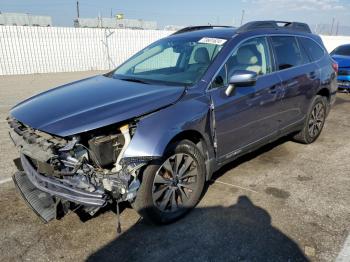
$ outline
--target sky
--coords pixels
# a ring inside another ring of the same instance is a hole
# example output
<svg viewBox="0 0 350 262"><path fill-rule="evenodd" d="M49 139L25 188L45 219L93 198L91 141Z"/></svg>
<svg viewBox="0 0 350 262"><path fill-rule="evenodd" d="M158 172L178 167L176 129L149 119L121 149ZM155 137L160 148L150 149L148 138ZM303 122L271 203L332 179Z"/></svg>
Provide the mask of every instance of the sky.
<svg viewBox="0 0 350 262"><path fill-rule="evenodd" d="M239 25L241 22L242 10L245 10L244 22L255 20L281 20L306 22L312 25L321 24L331 24L334 16L336 25L337 21L342 26L350 26L350 0L209 0L176 0L172 1L162 0L150 0L146 1L136 0L80 0L80 17L97 17L100 13L102 17L110 17L112 11L113 15L120 13L124 14L125 18L131 18L157 21L160 28L162 28L166 25L179 25L214 24ZM54 26L73 26L73 20L76 16L76 0L0 0L0 12L21 12L39 15L48 15L52 17Z"/></svg>

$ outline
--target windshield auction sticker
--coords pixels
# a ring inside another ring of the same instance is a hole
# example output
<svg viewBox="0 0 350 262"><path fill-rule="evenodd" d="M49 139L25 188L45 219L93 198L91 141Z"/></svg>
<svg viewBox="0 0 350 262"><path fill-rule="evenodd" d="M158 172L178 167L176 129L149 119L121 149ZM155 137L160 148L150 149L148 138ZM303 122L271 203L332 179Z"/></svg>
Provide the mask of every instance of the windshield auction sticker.
<svg viewBox="0 0 350 262"><path fill-rule="evenodd" d="M217 38L213 38L205 37L201 39L197 42L201 43L210 44L218 45L222 45L228 40Z"/></svg>

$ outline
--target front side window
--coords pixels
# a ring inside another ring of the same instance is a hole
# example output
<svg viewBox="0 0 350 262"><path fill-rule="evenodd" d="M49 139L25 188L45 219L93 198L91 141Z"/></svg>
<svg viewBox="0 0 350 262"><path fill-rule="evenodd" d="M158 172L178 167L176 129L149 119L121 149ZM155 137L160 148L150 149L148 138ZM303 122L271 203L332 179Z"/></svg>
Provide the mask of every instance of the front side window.
<svg viewBox="0 0 350 262"><path fill-rule="evenodd" d="M324 56L325 52L324 51L317 43L310 39L303 37L299 37L298 39L304 49L305 49L312 61L316 61L320 59Z"/></svg>
<svg viewBox="0 0 350 262"><path fill-rule="evenodd" d="M235 49L225 64L221 69L215 78L212 84L212 88L215 88L228 85L228 79L238 71L244 70L256 72L258 76L264 75L272 71L271 65L271 61L269 51L269 47L267 41L265 37L256 37L258 38L251 39L245 42Z"/></svg>
<svg viewBox="0 0 350 262"><path fill-rule="evenodd" d="M295 37L291 36L273 36L271 37L272 41L272 44L275 51L277 62L278 69L281 70L290 68L301 65L305 63L305 59L299 49L299 47Z"/></svg>
<svg viewBox="0 0 350 262"><path fill-rule="evenodd" d="M337 47L334 51L331 52L331 55L337 55L346 56L350 56L350 45L345 45Z"/></svg>
<svg viewBox="0 0 350 262"><path fill-rule="evenodd" d="M226 42L226 39L210 38L193 38L189 39L163 39L155 43L141 51L127 61L114 71L112 77L123 80L136 80L146 82L161 82L171 84L180 84L191 85L195 83L201 78L217 55L221 50Z"/></svg>

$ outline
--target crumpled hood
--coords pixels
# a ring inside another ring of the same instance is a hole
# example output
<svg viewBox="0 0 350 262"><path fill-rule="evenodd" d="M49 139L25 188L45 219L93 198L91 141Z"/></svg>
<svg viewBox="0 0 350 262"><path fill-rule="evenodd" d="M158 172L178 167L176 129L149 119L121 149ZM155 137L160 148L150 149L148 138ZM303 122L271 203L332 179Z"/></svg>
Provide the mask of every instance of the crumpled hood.
<svg viewBox="0 0 350 262"><path fill-rule="evenodd" d="M350 67L350 56L333 55L332 57L338 64L339 68L346 67Z"/></svg>
<svg viewBox="0 0 350 262"><path fill-rule="evenodd" d="M61 86L32 97L24 101L13 107L10 113L12 117L25 124L33 128L52 134L64 137L95 129L122 121L151 112L175 102L179 99L186 88L179 86L170 86L154 85L131 82L116 79L103 76L97 76Z"/></svg>

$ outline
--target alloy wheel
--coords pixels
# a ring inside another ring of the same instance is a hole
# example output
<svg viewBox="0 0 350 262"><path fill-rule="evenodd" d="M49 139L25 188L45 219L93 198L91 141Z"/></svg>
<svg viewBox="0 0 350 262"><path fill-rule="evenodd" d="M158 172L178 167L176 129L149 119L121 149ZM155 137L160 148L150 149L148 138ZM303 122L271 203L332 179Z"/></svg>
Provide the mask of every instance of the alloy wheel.
<svg viewBox="0 0 350 262"><path fill-rule="evenodd" d="M325 115L325 109L322 103L317 103L314 107L311 114L308 125L308 130L310 137L314 138L314 137L318 136L322 129L324 123Z"/></svg>
<svg viewBox="0 0 350 262"><path fill-rule="evenodd" d="M190 200L197 187L198 177L198 171L197 164L193 157L184 153L177 153L166 159L157 172L154 178L152 192L153 203L161 212L175 212L182 208L186 208L186 203Z"/></svg>

